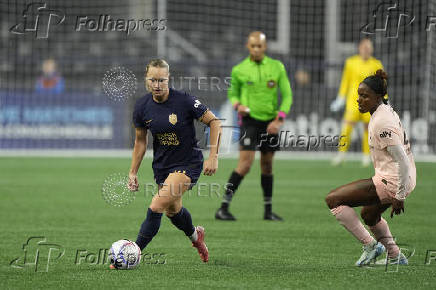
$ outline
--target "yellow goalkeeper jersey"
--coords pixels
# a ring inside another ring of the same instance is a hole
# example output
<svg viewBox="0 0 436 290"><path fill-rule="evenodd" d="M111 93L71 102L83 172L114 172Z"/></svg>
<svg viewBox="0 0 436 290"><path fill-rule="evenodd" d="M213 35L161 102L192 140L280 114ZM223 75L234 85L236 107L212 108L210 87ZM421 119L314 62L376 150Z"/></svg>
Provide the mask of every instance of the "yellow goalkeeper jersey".
<svg viewBox="0 0 436 290"><path fill-rule="evenodd" d="M357 105L358 92L357 92L359 84L367 77L374 74L379 69L383 69L383 65L377 58L371 57L366 61L361 58L360 55L355 55L346 59L339 91L339 96L346 99L346 111L358 111L358 103Z"/></svg>

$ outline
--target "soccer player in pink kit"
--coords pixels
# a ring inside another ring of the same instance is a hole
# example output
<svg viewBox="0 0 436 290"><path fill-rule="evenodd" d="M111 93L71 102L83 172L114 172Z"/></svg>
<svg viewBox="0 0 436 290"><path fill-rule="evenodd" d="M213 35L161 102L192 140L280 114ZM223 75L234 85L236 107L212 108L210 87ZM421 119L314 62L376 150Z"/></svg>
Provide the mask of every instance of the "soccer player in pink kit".
<svg viewBox="0 0 436 290"><path fill-rule="evenodd" d="M332 213L343 226L363 244L363 253L356 263L357 266L368 265L387 249L387 263L408 264L407 258L401 253L393 238L386 220L380 215L392 205L391 218L404 212L404 199L414 190L416 183L416 169L409 142L398 115L384 98L387 92L387 74L382 70L378 70L375 75L368 76L358 87L358 106L361 113L370 112L371 116L369 124L369 141L371 156L375 170L375 174L372 178L359 180L342 186L331 191L326 198L326 202ZM371 235L361 222L353 208L362 205L361 217L373 235Z"/></svg>

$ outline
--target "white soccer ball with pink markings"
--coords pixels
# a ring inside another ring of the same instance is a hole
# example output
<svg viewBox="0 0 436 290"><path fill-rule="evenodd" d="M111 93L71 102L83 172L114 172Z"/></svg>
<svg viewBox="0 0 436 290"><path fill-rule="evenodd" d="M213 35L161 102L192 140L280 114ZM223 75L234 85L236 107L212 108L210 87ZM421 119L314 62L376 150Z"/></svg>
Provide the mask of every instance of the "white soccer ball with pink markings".
<svg viewBox="0 0 436 290"><path fill-rule="evenodd" d="M111 264L117 269L124 270L129 269L133 269L140 264L141 256L141 250L138 245L134 242L124 239L113 243L110 250L111 260Z"/></svg>

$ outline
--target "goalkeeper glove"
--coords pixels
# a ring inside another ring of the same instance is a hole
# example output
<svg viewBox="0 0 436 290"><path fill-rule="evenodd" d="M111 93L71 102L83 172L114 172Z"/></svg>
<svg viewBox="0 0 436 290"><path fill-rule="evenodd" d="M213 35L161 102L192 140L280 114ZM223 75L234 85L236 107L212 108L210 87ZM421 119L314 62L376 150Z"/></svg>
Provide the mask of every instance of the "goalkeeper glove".
<svg viewBox="0 0 436 290"><path fill-rule="evenodd" d="M336 112L340 110L344 107L345 103L345 98L339 97L339 96L331 103L330 108L330 109L332 112Z"/></svg>

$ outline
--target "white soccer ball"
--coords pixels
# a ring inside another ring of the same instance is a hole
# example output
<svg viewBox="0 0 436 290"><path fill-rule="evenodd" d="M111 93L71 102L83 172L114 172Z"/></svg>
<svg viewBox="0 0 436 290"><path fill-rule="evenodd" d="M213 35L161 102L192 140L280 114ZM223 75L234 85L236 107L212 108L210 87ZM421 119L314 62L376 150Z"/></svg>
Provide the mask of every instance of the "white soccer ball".
<svg viewBox="0 0 436 290"><path fill-rule="evenodd" d="M140 264L141 256L141 250L138 245L134 242L123 239L125 240L120 240L113 243L110 250L111 258L111 264L117 269L121 269L123 270L128 269L132 269L136 267Z"/></svg>

